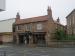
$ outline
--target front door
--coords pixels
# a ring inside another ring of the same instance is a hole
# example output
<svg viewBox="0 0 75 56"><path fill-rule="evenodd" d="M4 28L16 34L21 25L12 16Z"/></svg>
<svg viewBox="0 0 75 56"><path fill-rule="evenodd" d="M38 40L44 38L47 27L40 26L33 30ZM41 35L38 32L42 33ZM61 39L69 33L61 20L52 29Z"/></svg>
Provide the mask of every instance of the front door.
<svg viewBox="0 0 75 56"><path fill-rule="evenodd" d="M24 36L23 35L19 35L19 44L24 44Z"/></svg>
<svg viewBox="0 0 75 56"><path fill-rule="evenodd" d="M45 38L45 34L39 33L38 34L34 34L33 37L33 41L36 45L37 43L37 46L42 47L46 46Z"/></svg>
<svg viewBox="0 0 75 56"><path fill-rule="evenodd" d="M41 46L44 47L46 45L45 40L45 36L41 34L40 34L36 37L37 39L37 45L41 47Z"/></svg>

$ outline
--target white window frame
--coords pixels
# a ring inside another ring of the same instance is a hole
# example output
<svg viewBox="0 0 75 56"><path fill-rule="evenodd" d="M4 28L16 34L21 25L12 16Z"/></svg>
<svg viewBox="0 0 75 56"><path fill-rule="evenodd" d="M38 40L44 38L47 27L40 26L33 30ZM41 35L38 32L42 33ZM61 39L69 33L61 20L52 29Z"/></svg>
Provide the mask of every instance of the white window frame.
<svg viewBox="0 0 75 56"><path fill-rule="evenodd" d="M43 24L39 23L39 25L38 23L36 29L38 30L42 30L43 28Z"/></svg>

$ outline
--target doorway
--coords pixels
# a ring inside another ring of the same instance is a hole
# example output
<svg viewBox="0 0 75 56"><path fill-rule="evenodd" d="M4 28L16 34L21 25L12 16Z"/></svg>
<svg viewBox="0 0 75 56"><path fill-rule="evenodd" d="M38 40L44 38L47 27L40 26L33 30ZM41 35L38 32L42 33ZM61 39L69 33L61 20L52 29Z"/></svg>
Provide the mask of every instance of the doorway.
<svg viewBox="0 0 75 56"><path fill-rule="evenodd" d="M37 44L37 46L42 47L46 46L45 34L46 33L35 33L33 36L33 43Z"/></svg>
<svg viewBox="0 0 75 56"><path fill-rule="evenodd" d="M19 44L24 44L24 36L23 35L19 35Z"/></svg>
<svg viewBox="0 0 75 56"><path fill-rule="evenodd" d="M29 44L29 36L25 34L19 34L19 44Z"/></svg>
<svg viewBox="0 0 75 56"><path fill-rule="evenodd" d="M2 35L0 35L0 44L3 44L2 37Z"/></svg>
<svg viewBox="0 0 75 56"><path fill-rule="evenodd" d="M37 40L37 45L41 47L42 45L42 47L45 46L46 42L45 41L45 36L43 34L39 34L36 36Z"/></svg>

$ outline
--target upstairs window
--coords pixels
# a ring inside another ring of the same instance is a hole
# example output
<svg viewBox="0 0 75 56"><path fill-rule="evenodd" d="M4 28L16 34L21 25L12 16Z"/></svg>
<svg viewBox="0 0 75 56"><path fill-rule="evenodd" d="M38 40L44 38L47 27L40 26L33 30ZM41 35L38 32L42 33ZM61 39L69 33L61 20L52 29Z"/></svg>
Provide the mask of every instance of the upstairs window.
<svg viewBox="0 0 75 56"><path fill-rule="evenodd" d="M23 29L23 25L17 25L16 28L18 30L22 30Z"/></svg>
<svg viewBox="0 0 75 56"><path fill-rule="evenodd" d="M42 30L43 29L43 25L39 23L39 25L38 23L36 28L38 29L36 30Z"/></svg>
<svg viewBox="0 0 75 56"><path fill-rule="evenodd" d="M25 24L25 27L27 31L31 31L32 29L32 25L31 24L27 24L26 26Z"/></svg>

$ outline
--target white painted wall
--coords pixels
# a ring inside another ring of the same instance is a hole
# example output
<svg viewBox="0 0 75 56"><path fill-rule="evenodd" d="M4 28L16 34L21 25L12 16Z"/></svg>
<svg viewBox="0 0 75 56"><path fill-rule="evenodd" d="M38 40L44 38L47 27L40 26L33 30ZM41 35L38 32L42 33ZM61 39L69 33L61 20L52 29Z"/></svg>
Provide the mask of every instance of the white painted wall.
<svg viewBox="0 0 75 56"><path fill-rule="evenodd" d="M15 18L11 19L9 19L0 21L0 33L3 32L12 32L12 25L15 21Z"/></svg>
<svg viewBox="0 0 75 56"><path fill-rule="evenodd" d="M5 9L5 0L0 0L0 11L4 11Z"/></svg>

